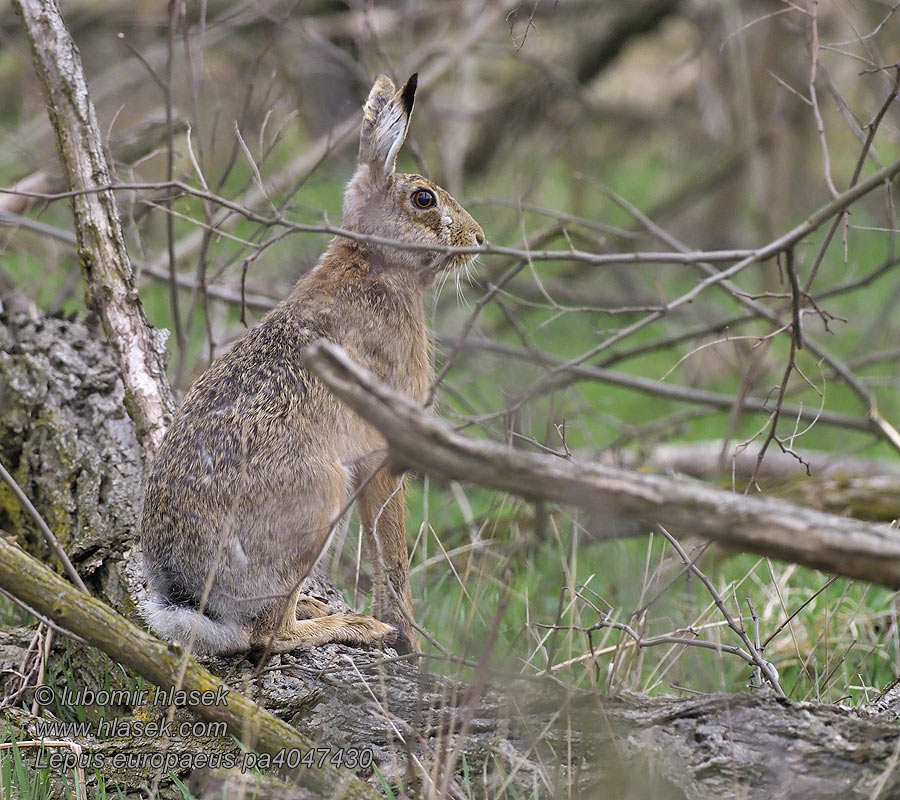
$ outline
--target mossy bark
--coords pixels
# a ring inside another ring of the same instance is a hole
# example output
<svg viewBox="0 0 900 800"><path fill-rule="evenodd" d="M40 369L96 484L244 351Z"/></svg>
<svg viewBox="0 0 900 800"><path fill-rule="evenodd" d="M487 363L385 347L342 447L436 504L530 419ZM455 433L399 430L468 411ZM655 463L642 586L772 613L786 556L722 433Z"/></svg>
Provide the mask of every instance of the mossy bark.
<svg viewBox="0 0 900 800"><path fill-rule="evenodd" d="M113 354L102 333L87 323L48 318L32 319L22 314L0 322L0 458L44 518L84 580L91 582L115 607L126 610L129 602L117 585L121 579L115 573L137 525L144 465L134 426L123 406L124 389ZM0 528L12 533L23 547L49 564L55 562L37 528L5 484L0 484Z"/></svg>
<svg viewBox="0 0 900 800"><path fill-rule="evenodd" d="M104 603L78 590L16 546L0 539L0 586L64 628L82 637L126 667L145 677L156 686L165 688L174 687L188 691L216 693L224 685L222 680L193 659L186 657L179 646L162 642L117 614ZM252 750L262 753L276 753L290 748L307 751L317 744L231 687L223 704L196 704L191 707L202 719L225 722L230 732ZM324 795L352 799L378 797L377 793L347 770L340 770L325 766L296 774L303 784Z"/></svg>

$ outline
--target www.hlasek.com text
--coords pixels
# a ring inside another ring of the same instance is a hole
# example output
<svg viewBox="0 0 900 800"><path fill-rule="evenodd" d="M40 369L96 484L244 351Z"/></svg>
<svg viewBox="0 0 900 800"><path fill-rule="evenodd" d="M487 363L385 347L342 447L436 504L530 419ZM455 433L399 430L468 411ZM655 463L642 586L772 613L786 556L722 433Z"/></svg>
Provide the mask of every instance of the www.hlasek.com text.
<svg viewBox="0 0 900 800"><path fill-rule="evenodd" d="M176 722L170 719L150 720L117 717L95 722L65 722L57 720L42 720L35 725L39 738L57 740L76 740L89 737L103 739L148 737L152 738L225 737L227 733L227 724L222 721L193 720Z"/></svg>

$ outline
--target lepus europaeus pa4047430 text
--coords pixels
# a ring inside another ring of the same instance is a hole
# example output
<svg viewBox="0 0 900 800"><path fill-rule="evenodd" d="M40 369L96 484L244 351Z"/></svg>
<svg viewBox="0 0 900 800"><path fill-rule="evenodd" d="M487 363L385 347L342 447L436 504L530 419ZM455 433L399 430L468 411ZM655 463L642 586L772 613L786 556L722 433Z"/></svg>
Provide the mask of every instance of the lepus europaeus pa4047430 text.
<svg viewBox="0 0 900 800"><path fill-rule="evenodd" d="M201 375L188 392L150 469L140 533L151 596L144 609L152 630L204 654L239 652L271 642L275 653L330 642L365 644L386 640L405 650L418 645L411 618L404 479L384 468L373 475L386 453L382 437L330 394L302 365L303 348L321 337L340 344L356 361L417 402L425 402L432 376L423 295L438 270L460 268L472 256L354 241L336 236L313 270L298 281L290 295ZM416 89L415 75L398 91L387 76L378 76L365 103L357 170L346 188L342 226L370 237L438 246L476 247L485 241L479 224L445 191L420 175L394 172L397 154L406 136ZM353 491L364 484L356 501L373 567L376 617L331 613L324 603L301 594L301 581L325 551L337 517Z"/></svg>

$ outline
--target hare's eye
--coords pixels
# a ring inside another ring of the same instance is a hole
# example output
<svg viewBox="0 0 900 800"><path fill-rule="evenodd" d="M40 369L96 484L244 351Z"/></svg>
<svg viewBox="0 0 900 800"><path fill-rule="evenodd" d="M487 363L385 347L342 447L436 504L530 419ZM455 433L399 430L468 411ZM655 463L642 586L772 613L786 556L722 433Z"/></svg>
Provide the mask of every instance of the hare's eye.
<svg viewBox="0 0 900 800"><path fill-rule="evenodd" d="M418 189L413 192L411 200L417 208L426 209L433 207L436 203L435 195L429 190L425 189Z"/></svg>

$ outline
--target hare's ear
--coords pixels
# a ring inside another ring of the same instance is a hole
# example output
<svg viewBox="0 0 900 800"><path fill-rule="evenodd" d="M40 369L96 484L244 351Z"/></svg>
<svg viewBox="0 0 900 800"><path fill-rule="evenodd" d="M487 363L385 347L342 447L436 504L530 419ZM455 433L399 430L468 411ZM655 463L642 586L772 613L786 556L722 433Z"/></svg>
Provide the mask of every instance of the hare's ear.
<svg viewBox="0 0 900 800"><path fill-rule="evenodd" d="M361 166L368 166L373 182L381 184L393 173L398 152L406 137L414 102L417 83L417 73L412 75L399 91L395 91L395 87L390 78L380 74L374 84L364 107L364 115L361 132L358 161Z"/></svg>

